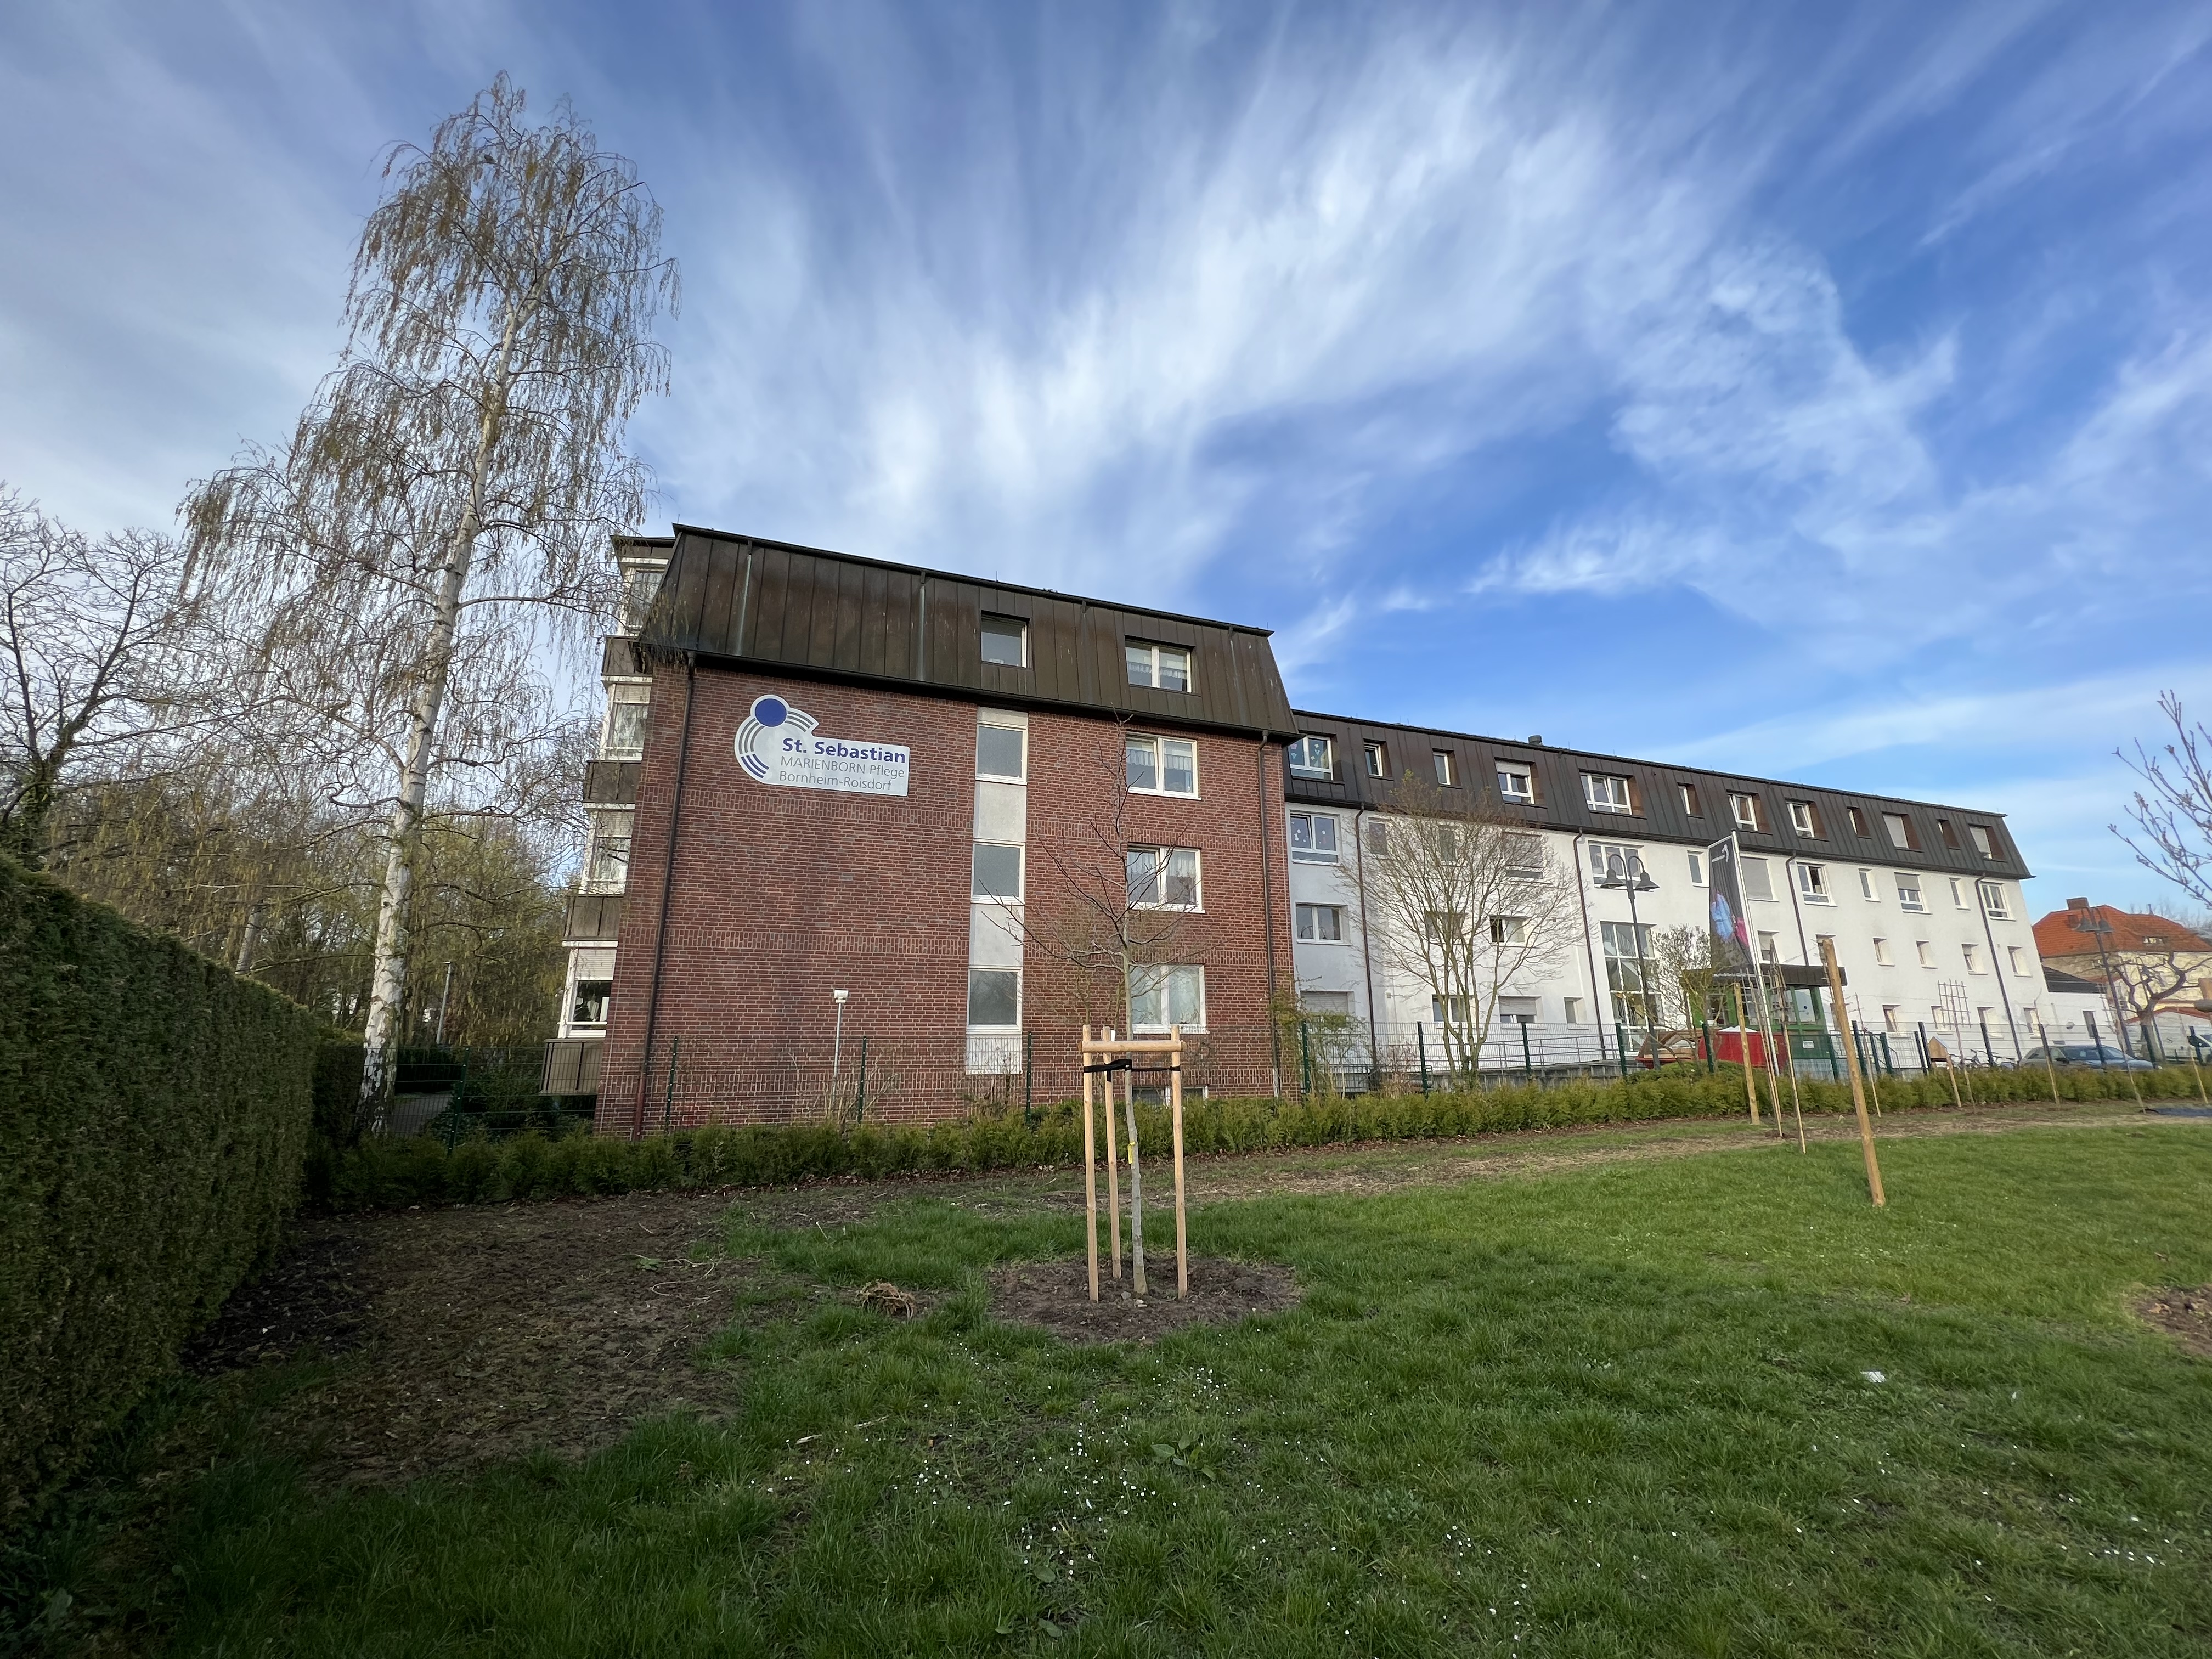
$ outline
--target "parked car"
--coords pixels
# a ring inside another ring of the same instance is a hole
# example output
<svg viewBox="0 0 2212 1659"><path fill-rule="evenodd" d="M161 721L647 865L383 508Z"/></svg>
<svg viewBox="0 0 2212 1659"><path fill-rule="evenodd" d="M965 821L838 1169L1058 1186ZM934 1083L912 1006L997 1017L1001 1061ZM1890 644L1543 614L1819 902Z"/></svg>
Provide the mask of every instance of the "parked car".
<svg viewBox="0 0 2212 1659"><path fill-rule="evenodd" d="M2100 1066L2111 1069L2148 1071L2156 1069L2152 1062L2125 1054L2111 1045L2084 1043L2069 1043L2031 1049L2024 1057L2023 1063L2043 1064L2046 1060L2055 1064Z"/></svg>

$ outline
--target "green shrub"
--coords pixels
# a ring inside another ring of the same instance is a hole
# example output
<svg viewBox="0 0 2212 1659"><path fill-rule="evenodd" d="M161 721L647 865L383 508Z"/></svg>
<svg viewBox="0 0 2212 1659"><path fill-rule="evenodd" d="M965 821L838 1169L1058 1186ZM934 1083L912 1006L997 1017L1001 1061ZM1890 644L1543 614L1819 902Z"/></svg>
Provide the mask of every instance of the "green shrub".
<svg viewBox="0 0 2212 1659"><path fill-rule="evenodd" d="M520 1135L499 1143L466 1142L450 1153L433 1139L368 1141L343 1158L331 1189L337 1208L372 1208L445 1201L500 1201L641 1190L774 1185L812 1179L1068 1166L1082 1157L1079 1105L1065 1100L1024 1115L984 1115L927 1125L871 1123L848 1132L832 1125L708 1127L632 1142L613 1137ZM1385 1140L1419 1139L1668 1118L1729 1117L1747 1111L1741 1073L1577 1080L1552 1087L1510 1084L1483 1091L1292 1099L1206 1099L1187 1103L1184 1145L1194 1155ZM2051 1079L2041 1070L1960 1073L1961 1091L1980 1104L2050 1099ZM1880 1103L1885 1110L1952 1105L1949 1080L1940 1076L1879 1080ZM2058 1091L2066 1100L2129 1099L2127 1073L2085 1068L2059 1073ZM1852 1108L1848 1084L1804 1080L1798 1088L1807 1114L1849 1113ZM2134 1074L2145 1098L2195 1097L2193 1077L2185 1068ZM1139 1106L1140 1143L1152 1156L1169 1144L1165 1109Z"/></svg>
<svg viewBox="0 0 2212 1659"><path fill-rule="evenodd" d="M94 1436L173 1364L178 1350L269 1248L297 1197L319 1078L321 1027L306 1011L183 947L0 859L0 1526L81 1455Z"/></svg>

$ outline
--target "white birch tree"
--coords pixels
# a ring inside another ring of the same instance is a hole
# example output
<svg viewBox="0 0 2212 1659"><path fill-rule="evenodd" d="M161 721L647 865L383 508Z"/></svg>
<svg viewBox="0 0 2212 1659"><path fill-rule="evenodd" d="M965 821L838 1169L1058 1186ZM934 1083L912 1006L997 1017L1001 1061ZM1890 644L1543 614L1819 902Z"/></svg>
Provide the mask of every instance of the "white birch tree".
<svg viewBox="0 0 2212 1659"><path fill-rule="evenodd" d="M627 160L605 150L565 102L542 125L525 122L525 95L502 76L421 149L397 146L386 159L387 194L364 225L346 300L349 345L282 448L254 450L196 489L185 506L191 546L232 601L265 618L258 641L266 682L295 713L302 741L339 775L338 794L380 806L386 848L369 995L362 1100L374 1121L387 1097L410 956L410 914L426 817L444 807L485 810L559 721L540 661L549 649L578 648L619 605L609 538L642 516L648 479L622 445L627 421L644 396L666 389L667 358L650 331L678 295L675 264L660 253L661 212Z"/></svg>

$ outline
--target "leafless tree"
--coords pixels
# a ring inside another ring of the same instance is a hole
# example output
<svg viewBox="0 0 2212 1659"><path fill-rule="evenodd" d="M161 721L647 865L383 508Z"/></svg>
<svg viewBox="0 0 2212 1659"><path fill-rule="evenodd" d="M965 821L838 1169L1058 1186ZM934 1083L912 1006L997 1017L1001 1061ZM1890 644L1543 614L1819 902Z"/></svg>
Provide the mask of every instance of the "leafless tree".
<svg viewBox="0 0 2212 1659"><path fill-rule="evenodd" d="M2190 723L2178 693L2167 690L2159 699L2159 708L2172 729L2171 738L2154 746L2136 742L2132 753L2116 751L2142 782L2125 810L2134 832L2116 824L2109 827L2130 848L2140 865L2179 888L2200 908L2212 908L2212 733L2201 723Z"/></svg>
<svg viewBox="0 0 2212 1659"><path fill-rule="evenodd" d="M15 492L0 485L0 850L35 868L46 860L50 820L73 775L88 785L155 770L175 761L223 705L215 691L221 665L203 608L191 598L186 558L174 540L151 531L130 530L94 538L58 523Z"/></svg>
<svg viewBox="0 0 2212 1659"><path fill-rule="evenodd" d="M627 420L642 398L666 387L666 356L650 334L659 312L676 301L676 268L659 252L661 213L627 161L604 149L565 102L541 125L525 123L523 94L502 77L438 129L428 150L398 146L385 166L393 186L364 226L346 301L349 347L283 447L255 450L196 489L186 507L191 545L236 602L268 618L258 640L268 689L295 714L301 744L337 779L335 798L381 811L386 848L366 1026L363 1102L374 1121L387 1095L411 951L410 911L425 825L434 812L509 811L517 773L563 724L539 664L549 649L578 650L620 603L609 539L642 517L648 479L621 445Z"/></svg>
<svg viewBox="0 0 2212 1659"><path fill-rule="evenodd" d="M1462 801L1410 773L1400 784L1396 809L1370 826L1381 831L1366 849L1367 901L1376 953L1399 973L1425 988L1443 1008L1445 1050L1455 1069L1473 1070L1493 1021L1498 999L1524 976L1539 976L1580 933L1570 872L1558 866L1540 836L1513 816L1481 798Z"/></svg>
<svg viewBox="0 0 2212 1659"><path fill-rule="evenodd" d="M1656 1018L1687 1030L1708 1018L1715 991L1717 969L1711 959L1709 929L1682 926L1655 930L1650 941L1651 958L1656 969L1656 981L1651 990Z"/></svg>

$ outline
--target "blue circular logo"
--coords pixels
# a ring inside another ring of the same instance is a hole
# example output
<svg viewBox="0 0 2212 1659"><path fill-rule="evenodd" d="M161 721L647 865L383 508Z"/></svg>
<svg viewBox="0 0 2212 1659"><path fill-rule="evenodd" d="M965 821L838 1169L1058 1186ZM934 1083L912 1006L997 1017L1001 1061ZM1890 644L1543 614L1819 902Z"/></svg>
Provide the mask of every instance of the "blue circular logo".
<svg viewBox="0 0 2212 1659"><path fill-rule="evenodd" d="M775 727L783 724L788 714L787 705L779 698L766 696L757 700L751 711L755 719L763 726Z"/></svg>

